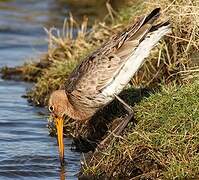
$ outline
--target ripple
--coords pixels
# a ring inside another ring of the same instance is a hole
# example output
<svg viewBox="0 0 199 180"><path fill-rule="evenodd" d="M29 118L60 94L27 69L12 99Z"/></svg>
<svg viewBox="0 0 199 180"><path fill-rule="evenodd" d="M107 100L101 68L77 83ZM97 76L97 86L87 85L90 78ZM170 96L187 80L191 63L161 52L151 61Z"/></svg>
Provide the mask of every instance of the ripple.
<svg viewBox="0 0 199 180"><path fill-rule="evenodd" d="M11 81L5 81L0 78L0 180L15 179L34 180L54 180L64 176L70 179L77 179L75 175L78 171L80 167L79 163L80 159L80 154L71 152L70 147L71 142L69 139L65 139L65 159L67 163L64 171L60 169L56 138L48 136L48 129L46 128L47 120L45 115L42 115L41 111L46 112L41 108L36 108L29 105L25 99L20 97L33 85L27 83ZM5 65L10 66L15 66L24 63L24 60L35 55L38 55L47 48L46 35L43 29L44 26L49 27L53 25L61 25L66 14L61 14L60 10L62 6L58 7L59 2L54 0L45 0L41 1L29 0L15 0L11 1L0 1L0 55L0 67Z"/></svg>

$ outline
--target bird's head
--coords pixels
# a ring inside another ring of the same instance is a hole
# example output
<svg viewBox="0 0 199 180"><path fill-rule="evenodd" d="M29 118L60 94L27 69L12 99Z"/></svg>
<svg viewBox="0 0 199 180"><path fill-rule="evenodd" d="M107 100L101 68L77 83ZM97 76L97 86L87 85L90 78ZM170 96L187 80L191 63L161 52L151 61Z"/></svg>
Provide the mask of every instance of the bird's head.
<svg viewBox="0 0 199 180"><path fill-rule="evenodd" d="M57 131L57 139L59 148L59 152L61 165L65 164L64 163L64 147L63 136L63 132L64 116L68 114L67 113L68 99L66 94L64 90L55 90L50 96L48 107L52 117L53 117L54 121L56 125Z"/></svg>
<svg viewBox="0 0 199 180"><path fill-rule="evenodd" d="M58 119L65 117L63 116L67 115L67 111L68 101L67 94L66 96L65 90L57 90L53 92L50 96L48 106L50 112L53 118L60 118Z"/></svg>

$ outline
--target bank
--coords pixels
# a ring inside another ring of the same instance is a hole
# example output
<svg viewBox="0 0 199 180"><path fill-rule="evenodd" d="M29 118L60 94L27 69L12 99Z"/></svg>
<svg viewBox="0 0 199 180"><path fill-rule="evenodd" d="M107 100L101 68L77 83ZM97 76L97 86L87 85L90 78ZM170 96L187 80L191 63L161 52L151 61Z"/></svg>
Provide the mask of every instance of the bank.
<svg viewBox="0 0 199 180"><path fill-rule="evenodd" d="M3 77L9 79L14 79L34 82L35 84L31 90L27 92L26 96L29 102L37 106L46 106L50 93L54 90L63 88L63 85L68 75L72 70L81 60L98 47L115 33L119 31L134 19L139 16L147 13L156 7L161 7L163 11L162 19L170 19L172 26L172 33L164 38L152 51L145 64L133 78L130 84L121 95L125 101L129 103L135 112L134 122L131 122L123 134L118 137L113 135L112 140L97 152L95 150L99 142L105 138L108 132L119 123L119 119L124 117L126 113L124 109L115 101L92 118L90 124L83 125L77 129L73 120L65 123L65 135L74 137L74 143L76 147L86 153L87 157L82 166L82 174L86 176L117 178L138 178L151 178L153 179L158 177L167 179L174 178L193 178L197 177L198 167L197 161L198 157L197 143L198 119L198 109L197 102L199 97L197 92L199 32L197 23L199 19L198 1L187 1L189 0L175 1L164 0L158 1L130 1L117 12L113 10L109 6L109 16L103 22L99 22L88 28L88 19L84 18L81 24L78 24L71 15L68 21L64 22L62 33L55 33L50 30L46 30L49 37L49 45L48 52L42 56L39 62L26 63L22 66L14 68L4 67L1 71ZM55 135L56 132L53 126L49 126L51 134ZM78 29L75 40L72 34L74 29ZM102 131L97 131L100 125ZM95 151L94 155L88 151Z"/></svg>

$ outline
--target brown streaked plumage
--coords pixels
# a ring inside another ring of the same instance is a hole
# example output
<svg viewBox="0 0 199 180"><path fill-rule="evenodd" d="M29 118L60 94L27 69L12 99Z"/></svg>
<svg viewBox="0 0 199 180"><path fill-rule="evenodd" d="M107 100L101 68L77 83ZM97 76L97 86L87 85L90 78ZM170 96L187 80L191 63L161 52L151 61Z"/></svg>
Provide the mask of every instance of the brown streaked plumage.
<svg viewBox="0 0 199 180"><path fill-rule="evenodd" d="M52 114L55 118L62 119L64 115L66 115L76 120L82 121L82 122L87 120L95 114L98 110L112 101L122 90L128 83L132 77L144 62L144 58L148 56L150 51L165 34L169 32L169 22L164 22L159 24L155 24L155 20L160 16L160 9L158 8L152 11L148 16L140 17L138 21L133 25L131 25L120 33L110 38L109 41L104 44L79 64L70 75L65 86L65 90L59 90L52 93L49 102L49 108Z"/></svg>

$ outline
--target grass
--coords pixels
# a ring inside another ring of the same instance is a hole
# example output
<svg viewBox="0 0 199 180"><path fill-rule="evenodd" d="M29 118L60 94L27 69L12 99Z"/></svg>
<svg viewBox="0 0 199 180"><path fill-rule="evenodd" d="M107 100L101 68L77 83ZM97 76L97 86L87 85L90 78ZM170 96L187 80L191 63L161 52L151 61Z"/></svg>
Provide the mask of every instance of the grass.
<svg viewBox="0 0 199 180"><path fill-rule="evenodd" d="M155 90L159 88L162 91L151 94L151 96L135 102L133 98L131 100L132 93L127 93L127 99L130 104L134 104L135 116L137 123L135 127L131 124L124 132L124 136L114 137L109 146L96 154L95 153L92 161L87 161L82 170L83 174L87 175L108 176L120 179L125 177L135 179L185 179L198 178L199 165L198 162L198 132L199 128L198 119L198 81L195 80L199 77L198 62L199 32L199 2L196 0L162 0L158 1L154 0L140 1L129 0L129 5L123 8L118 12L113 11L109 5L109 16L112 18L106 18L104 22L95 23L90 29L87 25L88 19L84 18L81 24L78 24L71 15L68 21L64 22L62 32L55 29L46 30L49 37L49 45L48 52L41 59L39 63L27 63L21 67L11 68L3 68L1 71L4 78L12 78L17 76L18 79L36 82L32 90L27 93L28 100L35 105L42 106L47 105L48 100L50 93L54 90L64 88L64 83L70 73L79 62L113 35L125 27L140 15L148 13L155 7L161 7L163 13L162 19L170 19L172 26L172 33L166 36L152 51L146 62L136 75L131 79L131 84L138 89L147 88ZM117 103L113 103L104 112L104 116L101 120L97 120L98 115L93 118L91 123L95 128L89 133L93 135L97 128L104 130L99 137L97 134L94 139L90 137L90 140L95 140L100 141L105 134L105 130L113 128L115 120L122 115L116 112ZM76 122L69 121L65 129L72 129L72 131L78 131L75 127ZM93 129L84 124L78 134L89 135L84 130ZM76 133L68 130L67 133L74 135ZM74 31L76 31L76 37L72 36Z"/></svg>
<svg viewBox="0 0 199 180"><path fill-rule="evenodd" d="M110 177L118 178L118 179L126 177L128 179L132 178L137 179L155 178L168 179L185 179L198 178L199 166L199 148L198 144L199 140L199 107L198 103L199 99L199 84L197 80L196 82L179 86L174 85L165 87L162 87L161 91L154 94L147 98L144 98L141 102L134 106L135 116L137 123L135 127L130 125L125 131L124 136L114 138L107 149L103 150L93 161L89 162L90 166L84 167L84 174L97 174L101 176L105 174Z"/></svg>
<svg viewBox="0 0 199 180"><path fill-rule="evenodd" d="M164 13L164 18L169 18L172 24L172 34L168 35L151 53L147 61L132 80L133 87L150 87L155 88L160 87L162 91L154 94L139 103L134 107L135 113L135 120L138 122L135 127L131 125L125 131L124 136L115 137L110 143L108 147L92 155L84 164L82 171L84 175L93 175L99 179L105 176L115 179L175 179L198 179L199 164L198 163L198 133L199 127L198 120L198 101L199 95L197 90L199 86L197 81L193 81L198 78L198 62L194 60L195 55L198 51L199 43L199 16L198 1L189 1L185 0L179 1L174 1L163 0L159 1L147 1L139 6L136 6L136 14L132 13L133 8L126 8L121 11L119 15L120 17L118 22L127 22L132 14L137 15L144 13L157 6L162 8Z"/></svg>
<svg viewBox="0 0 199 180"><path fill-rule="evenodd" d="M43 70L42 76L38 78L38 80L36 84L32 90L27 93L27 95L29 99L30 102L34 102L34 104L39 106L44 105L46 105L48 101L50 93L54 90L57 89L64 88L64 82L65 82L68 75L72 70L77 65L78 61L77 59L72 59L71 57L70 61L66 61L54 60L50 67L49 67L45 70ZM82 55L78 54L79 57L83 56L83 53Z"/></svg>

